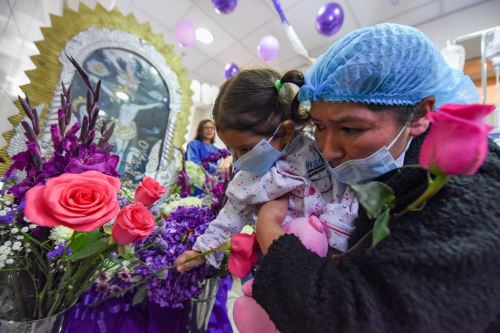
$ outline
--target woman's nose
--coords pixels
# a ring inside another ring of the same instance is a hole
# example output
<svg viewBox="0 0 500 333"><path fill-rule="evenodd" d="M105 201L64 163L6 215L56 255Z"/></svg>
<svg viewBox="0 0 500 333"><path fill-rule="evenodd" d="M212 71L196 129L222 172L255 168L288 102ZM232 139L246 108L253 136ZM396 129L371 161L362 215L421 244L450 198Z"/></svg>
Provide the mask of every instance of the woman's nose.
<svg viewBox="0 0 500 333"><path fill-rule="evenodd" d="M339 141L334 138L333 135L327 135L319 142L318 146L324 159L329 162L334 162L342 159L344 155L343 150Z"/></svg>

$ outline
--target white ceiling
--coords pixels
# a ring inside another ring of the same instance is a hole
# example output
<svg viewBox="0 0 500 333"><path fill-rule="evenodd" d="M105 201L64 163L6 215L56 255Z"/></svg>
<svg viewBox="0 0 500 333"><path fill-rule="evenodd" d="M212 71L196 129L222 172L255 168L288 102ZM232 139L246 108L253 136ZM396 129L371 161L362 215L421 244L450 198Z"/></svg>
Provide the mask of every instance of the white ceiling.
<svg viewBox="0 0 500 333"><path fill-rule="evenodd" d="M278 15L275 11L271 0L239 0L236 9L230 15L220 15L216 13L210 0L120 0L100 1L107 6L117 5L124 13L134 12L139 21L149 21L155 31L164 34L166 42L175 44L173 30L176 23L182 19L191 21L196 27L205 27L213 33L215 39L212 44L206 45L198 42L196 48L184 49L176 46L177 52L183 56L183 62L188 69L192 78L213 84L219 85L224 81L223 72L224 65L231 60L241 68L271 66L280 71L305 67L307 63L294 53L285 33ZM320 7L329 1L323 0L280 0L288 20L313 58L317 56L336 40L352 30L381 22L396 22L415 26L432 20L436 18L486 1L482 0L400 0L398 4L393 5L394 0L336 0L344 9L344 23L340 31L332 37L325 37L315 31L315 17ZM280 42L280 53L276 60L267 64L258 58L256 48L260 38L270 34L274 35Z"/></svg>
<svg viewBox="0 0 500 333"><path fill-rule="evenodd" d="M270 66L282 72L292 69L304 69L308 64L293 51L271 0L239 0L235 11L228 15L220 15L215 13L211 0L81 0L87 5L93 7L97 1L107 8L117 7L125 14L132 12L140 22L149 22L155 32L163 34L166 42L175 45L177 53L183 57L183 64L187 67L190 78L216 85L220 85L224 81L223 70L226 63L232 61L242 68ZM469 33L471 29L481 28L481 24L500 23L499 13L484 8L500 8L500 0L398 0L336 0L344 9L344 24L338 33L330 37L321 36L315 29L315 17L320 7L331 0L280 0L288 20L311 55L316 57L335 41L354 29L382 22L394 22L416 26L422 29L439 44L444 45L444 40L439 41L440 32L435 30L449 30L445 34L451 35ZM189 20L197 27L205 27L214 34L214 43L207 45L198 42L195 47L186 49L179 47L175 40L173 32L175 25L181 20ZM0 0L0 4L9 1L14 12L22 13L21 3L26 5L26 14L31 13L29 3L44 3L38 7L59 14L64 3L74 9L78 7L79 0ZM270 34L274 35L280 42L280 52L277 59L267 64L258 58L256 48L260 38ZM436 23L447 17L454 17L465 22L452 28L442 24L436 29ZM23 37L27 39L40 39L41 35L37 27L32 23L35 33ZM47 25L48 16L45 12L43 22ZM470 13L476 14L454 15L454 13ZM60 7L57 11L54 7Z"/></svg>

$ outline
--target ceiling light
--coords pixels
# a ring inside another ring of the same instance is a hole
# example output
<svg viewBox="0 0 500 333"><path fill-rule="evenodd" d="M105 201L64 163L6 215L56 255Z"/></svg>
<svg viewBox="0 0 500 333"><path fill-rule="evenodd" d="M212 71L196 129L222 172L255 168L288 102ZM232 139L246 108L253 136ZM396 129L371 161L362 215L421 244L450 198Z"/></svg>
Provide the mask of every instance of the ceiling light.
<svg viewBox="0 0 500 333"><path fill-rule="evenodd" d="M195 30L196 34L196 39L201 42L205 44L210 44L214 41L214 37L213 35L208 29L204 28L199 28Z"/></svg>

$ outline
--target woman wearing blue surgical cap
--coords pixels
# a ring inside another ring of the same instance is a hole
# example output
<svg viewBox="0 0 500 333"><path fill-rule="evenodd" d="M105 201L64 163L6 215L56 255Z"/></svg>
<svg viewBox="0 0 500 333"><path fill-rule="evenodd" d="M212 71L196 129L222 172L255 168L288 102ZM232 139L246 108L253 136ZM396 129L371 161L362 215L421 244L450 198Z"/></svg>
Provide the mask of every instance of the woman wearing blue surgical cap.
<svg viewBox="0 0 500 333"><path fill-rule="evenodd" d="M500 150L491 144L487 158L474 176L454 176L438 194L430 200L422 210L403 215L390 225L391 234L373 249L369 250L370 242L362 242L361 246L336 259L319 257L306 249L295 236L282 234L266 217L282 213L279 201L267 203L261 209L257 226L257 238L265 255L256 274L253 286L253 296L266 311L280 332L500 332L500 208L498 197L500 186ZM403 165L418 164L419 151L429 126L426 114L447 103L476 103L479 95L469 78L447 66L434 45L424 34L414 28L393 24L382 24L351 32L332 46L310 67L300 91L301 101L312 101L311 115L316 128L315 133L316 141L336 180L334 200L321 217L326 222L335 217L335 212L344 212L345 231L354 230L348 245L352 248L374 225L346 183L362 183L375 179L389 185L396 194L396 212L401 210L423 193L427 185L427 174L419 168L397 169Z"/></svg>

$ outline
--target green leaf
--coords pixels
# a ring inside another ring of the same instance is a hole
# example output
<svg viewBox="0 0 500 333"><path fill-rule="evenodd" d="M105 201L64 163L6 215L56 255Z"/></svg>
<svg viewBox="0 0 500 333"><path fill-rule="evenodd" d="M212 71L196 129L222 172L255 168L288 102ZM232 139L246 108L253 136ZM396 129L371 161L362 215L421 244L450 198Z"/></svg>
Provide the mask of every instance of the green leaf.
<svg viewBox="0 0 500 333"><path fill-rule="evenodd" d="M386 208L382 214L378 216L377 220L375 222L373 229L372 240L372 244L371 249L373 249L377 244L388 236L390 235L390 230L388 226L388 223L390 219L390 208Z"/></svg>
<svg viewBox="0 0 500 333"><path fill-rule="evenodd" d="M70 244L72 250L72 254L68 256L68 260L74 261L86 258L93 255L104 251L108 246L108 238L101 236L100 230L96 230L91 232L85 233L76 233L73 239Z"/></svg>
<svg viewBox="0 0 500 333"><path fill-rule="evenodd" d="M133 301L133 305L136 305L141 303L144 301L147 294L148 289L147 286L143 286L137 290L134 296Z"/></svg>
<svg viewBox="0 0 500 333"><path fill-rule="evenodd" d="M372 219L376 219L381 213L384 208L392 208L394 203L395 197L393 190L388 186L380 182L374 181L366 184L351 184L349 185L354 191L359 202L367 212L368 216Z"/></svg>
<svg viewBox="0 0 500 333"><path fill-rule="evenodd" d="M135 283L140 282L142 280L142 276L138 275L136 276L132 276L134 277L130 278L130 282Z"/></svg>

